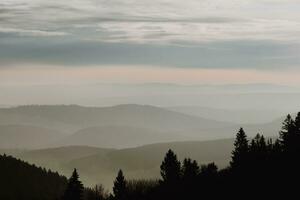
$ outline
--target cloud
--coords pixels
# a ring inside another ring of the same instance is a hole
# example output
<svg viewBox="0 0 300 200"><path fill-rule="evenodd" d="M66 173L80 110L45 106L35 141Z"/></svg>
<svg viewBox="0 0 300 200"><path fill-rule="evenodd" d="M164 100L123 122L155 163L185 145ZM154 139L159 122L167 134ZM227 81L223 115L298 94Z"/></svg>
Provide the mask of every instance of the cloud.
<svg viewBox="0 0 300 200"><path fill-rule="evenodd" d="M0 67L19 65L25 63L63 65L69 66L104 65L146 65L182 67L191 68L209 68L270 69L297 68L300 64L298 53L300 49L300 0L200 0L191 0L187 1L177 0L82 0L71 0L67 1L55 0L2 0L0 4Z"/></svg>
<svg viewBox="0 0 300 200"><path fill-rule="evenodd" d="M254 20L226 23L215 23L194 21L184 22L155 22L106 22L100 23L98 31L110 36L107 38L102 38L101 33L98 39L102 41L126 41L142 43L152 42L154 41L159 43L164 42L168 43L176 41L197 42L223 41L246 40L270 40L291 42L294 41L299 41L300 26L300 22L294 22L283 20L272 20L252 19Z"/></svg>
<svg viewBox="0 0 300 200"><path fill-rule="evenodd" d="M101 66L110 65L131 65L136 66L143 65L167 67L190 68L241 69L250 69L271 70L295 67L297 68L300 64L298 53L300 49L299 45L293 44L278 43L263 41L248 41L244 40L232 42L214 42L198 45L170 45L123 43L112 43L88 41L79 41L69 40L71 41L43 38L37 40L28 38L28 41L20 40L21 41L8 39L4 42L0 43L0 66L11 66L13 65L22 66L27 63L38 64L47 64L60 65L72 67L80 67L93 66L97 65Z"/></svg>
<svg viewBox="0 0 300 200"><path fill-rule="evenodd" d="M8 28L0 27L0 32L3 33L12 33L17 34L21 36L42 36L46 37L53 36L63 36L68 35L67 33L63 32L50 31L34 30L27 30L15 28Z"/></svg>
<svg viewBox="0 0 300 200"><path fill-rule="evenodd" d="M293 42L300 39L300 15L296 8L300 9L299 0L247 0L243 1L231 0L191 0L187 1L177 0L154 0L150 1L144 0L70 0L65 2L57 0L3 0L0 4L0 27L11 30L16 29L23 30L24 34L33 36L40 35L47 35L58 36L71 34L81 40L90 40L112 42L150 43L155 42L171 43L174 41L180 41L195 42L239 40L247 39L260 40L276 40L289 41Z"/></svg>

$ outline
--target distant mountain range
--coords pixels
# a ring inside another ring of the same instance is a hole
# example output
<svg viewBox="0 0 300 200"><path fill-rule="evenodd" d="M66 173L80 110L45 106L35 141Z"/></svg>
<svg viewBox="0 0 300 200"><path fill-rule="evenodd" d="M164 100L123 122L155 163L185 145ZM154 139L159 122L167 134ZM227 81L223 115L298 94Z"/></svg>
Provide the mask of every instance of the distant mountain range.
<svg viewBox="0 0 300 200"><path fill-rule="evenodd" d="M121 148L145 144L181 140L189 140L197 138L206 138L201 136L201 130L219 129L233 126L232 123L216 121L172 111L162 108L152 106L140 105L123 105L99 108L93 107L83 107L74 105L66 106L61 106L24 106L12 108L4 108L0 109L0 139L5 142L0 143L0 148L36 148L69 145L85 145L101 147L110 147Z"/></svg>
<svg viewBox="0 0 300 200"><path fill-rule="evenodd" d="M63 146L70 145L83 145L107 148L119 148L134 147L142 145L163 142L185 141L196 140L206 140L226 138L233 138L236 132L241 125L245 128L249 135L253 135L259 132L269 136L277 135L282 123L283 118L280 114L276 120L261 124L241 123L233 123L230 119L246 117L246 113L214 109L208 109L189 107L178 107L164 108L146 105L141 105L130 104L108 107L84 107L75 105L31 106L23 106L11 108L0 108L0 148L23 149L32 149ZM255 110L247 114L254 116ZM217 118L218 120L206 119L205 116L209 118ZM226 122L220 120L225 118L228 115ZM258 112L257 115L263 115Z"/></svg>
<svg viewBox="0 0 300 200"><path fill-rule="evenodd" d="M22 149L43 148L59 141L63 139L64 135L58 131L53 129L41 127L40 126L24 125L0 125L0 148L11 149L16 149L14 148Z"/></svg>
<svg viewBox="0 0 300 200"><path fill-rule="evenodd" d="M233 123L246 124L259 124L268 123L276 118L280 116L283 116L287 114L286 112L277 110L260 110L248 109L241 110L235 109L237 110L231 109L233 110L225 109L221 109L197 106L174 106L172 107L166 107L167 109L186 114L200 117L208 119L212 119L220 121L224 121Z"/></svg>
<svg viewBox="0 0 300 200"><path fill-rule="evenodd" d="M55 170L56 170L65 175L69 175L74 167L78 169L82 180L88 185L99 183L101 183L110 188L119 168L123 169L127 178L146 178L159 177L159 167L164 156L168 149L172 149L178 154L179 158L190 157L197 160L201 165L210 162L216 162L221 168L228 164L233 146L233 139L223 139L225 140L176 142L168 143L161 143L132 148L122 149L107 149L84 146L71 146L55 148L35 150L12 152L10 154L16 157L37 165Z"/></svg>
<svg viewBox="0 0 300 200"><path fill-rule="evenodd" d="M140 104L153 105L163 107L169 107L187 105L215 108L248 110L279 110L285 112L290 112L299 109L300 93L299 87L260 83L256 84L224 84L196 85L164 83L125 84L112 84L97 83L93 84L68 84L62 85L58 84L44 85L21 85L17 86L11 85L0 85L0 96L1 102L4 106L11 105L30 104L76 104L92 106L109 106L121 104ZM24 91L26 91L26 95L24 97Z"/></svg>

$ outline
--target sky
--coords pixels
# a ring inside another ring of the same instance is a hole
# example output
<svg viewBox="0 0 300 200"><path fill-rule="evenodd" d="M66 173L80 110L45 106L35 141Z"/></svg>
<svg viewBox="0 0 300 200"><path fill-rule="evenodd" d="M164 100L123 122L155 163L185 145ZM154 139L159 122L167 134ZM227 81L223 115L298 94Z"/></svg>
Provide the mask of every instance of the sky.
<svg viewBox="0 0 300 200"><path fill-rule="evenodd" d="M132 83L157 82L183 84L220 84L265 83L291 85L300 86L300 17L300 0L165 0L70 0L66 1L56 0L1 0L0 5L0 85L63 84L118 83Z"/></svg>

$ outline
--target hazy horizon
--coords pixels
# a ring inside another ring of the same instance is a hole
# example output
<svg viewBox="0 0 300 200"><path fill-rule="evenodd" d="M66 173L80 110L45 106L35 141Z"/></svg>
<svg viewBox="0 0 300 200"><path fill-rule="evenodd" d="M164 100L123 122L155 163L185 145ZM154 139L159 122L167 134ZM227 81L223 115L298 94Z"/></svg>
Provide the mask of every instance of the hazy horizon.
<svg viewBox="0 0 300 200"><path fill-rule="evenodd" d="M200 199L206 196L234 197L238 192L258 196L281 193L285 195L293 192L293 180L299 178L300 122L300 0L80 0L0 0L0 199L11 200L133 200ZM248 192L254 186L265 190Z"/></svg>
<svg viewBox="0 0 300 200"><path fill-rule="evenodd" d="M299 0L257 0L235 1L228 0L214 1L204 1L190 0L186 2L175 0L157 0L149 2L144 0L134 0L126 1L114 0L110 1L98 0L74 0L66 2L45 0L4 0L0 4L0 86L46 85L57 84L61 86L103 83L127 83L136 84L154 82L178 84L248 84L262 83L295 86L300 87L299 72L300 28Z"/></svg>
<svg viewBox="0 0 300 200"><path fill-rule="evenodd" d="M227 128L228 123L234 126L246 124L267 124L282 117L288 113L294 113L300 110L300 81L299 76L300 28L299 0L250 0L242 1L220 0L190 0L185 2L178 0L156 0L149 2L145 0L73 0L66 2L55 0L5 0L0 3L0 107L15 107L20 105L68 105L95 106L94 111L87 108L80 109L55 106L41 111L36 107L32 106L32 110L2 109L3 125L33 125L39 128L50 128L73 133L99 124L93 124L77 126L72 125L77 119L69 123L59 123L48 119L51 114L71 118L68 112L80 115L82 111L92 122L94 117L109 121L102 126L127 125L135 132L133 120L139 120L145 134L151 129L157 129L158 135L165 131L162 125L157 119L170 124L186 120L186 124L171 131L175 138L179 132L190 129L186 135L180 133L179 139L199 131L202 138L227 136L230 132L223 133L210 127L204 131L198 124L209 124L215 121L219 122L220 127ZM19 130L20 127L4 127L5 131ZM11 115L5 120L6 111ZM145 119L149 116L153 117L149 122ZM47 134L53 130L42 130ZM63 109L60 114L55 108ZM131 119L129 126L125 121ZM111 110L107 114L104 110Z"/></svg>

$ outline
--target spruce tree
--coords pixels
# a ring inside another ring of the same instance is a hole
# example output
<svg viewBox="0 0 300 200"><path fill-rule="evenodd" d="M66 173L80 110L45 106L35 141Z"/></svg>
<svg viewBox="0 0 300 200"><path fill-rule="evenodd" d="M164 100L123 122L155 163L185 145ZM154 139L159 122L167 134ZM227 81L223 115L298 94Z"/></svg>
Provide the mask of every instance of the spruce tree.
<svg viewBox="0 0 300 200"><path fill-rule="evenodd" d="M218 173L218 167L214 164L216 163L210 163L206 165L202 165L201 168L201 173L202 177L203 175L205 176L212 177Z"/></svg>
<svg viewBox="0 0 300 200"><path fill-rule="evenodd" d="M295 124L295 128L296 140L295 142L297 143L296 145L299 149L300 147L300 112L298 112L297 116L296 116L294 124Z"/></svg>
<svg viewBox="0 0 300 200"><path fill-rule="evenodd" d="M240 129L236 135L236 138L234 143L234 147L235 147L232 153L232 159L230 163L232 169L242 168L246 167L249 157L249 148L247 136L244 131L243 128L240 128Z"/></svg>
<svg viewBox="0 0 300 200"><path fill-rule="evenodd" d="M118 174L114 182L113 190L114 196L115 199L118 200L122 200L126 199L127 193L127 183L123 174L122 170L119 170Z"/></svg>
<svg viewBox="0 0 300 200"><path fill-rule="evenodd" d="M182 176L185 182L186 181L192 181L196 179L200 171L200 169L197 162L195 160L193 161L189 158L185 158L183 163L182 170Z"/></svg>
<svg viewBox="0 0 300 200"><path fill-rule="evenodd" d="M282 129L280 132L280 139L282 146L284 152L287 153L291 153L293 150L295 146L296 134L296 129L295 122L291 116L289 113L283 123ZM297 120L298 122L298 119Z"/></svg>
<svg viewBox="0 0 300 200"><path fill-rule="evenodd" d="M67 187L63 197L63 200L82 200L83 198L83 192L84 188L83 185L79 179L79 176L76 169L74 169L74 170L71 177L69 179Z"/></svg>
<svg viewBox="0 0 300 200"><path fill-rule="evenodd" d="M258 134L254 137L255 138L251 140L251 144L250 145L249 150L253 155L253 153L256 154L260 154L260 155L267 152L267 144L265 139L263 135Z"/></svg>
<svg viewBox="0 0 300 200"><path fill-rule="evenodd" d="M273 145L272 143L271 150L271 154L273 157L277 157L277 158L281 156L282 152L282 147L281 143L279 139L276 139L274 143Z"/></svg>
<svg viewBox="0 0 300 200"><path fill-rule="evenodd" d="M300 163L299 153L300 151L300 113L299 111L295 119L294 124L294 128L292 138L291 136L289 144L290 146L288 150L290 155L289 155L291 163L292 162L294 162L294 168L297 173L297 174L300 179L300 171L299 173Z"/></svg>
<svg viewBox="0 0 300 200"><path fill-rule="evenodd" d="M256 175L256 176L266 169L268 167L267 164L268 157L269 153L267 152L270 152L272 147L269 146L272 145L271 141L269 141L269 145L267 145L266 141L263 135L257 134L252 140L250 145L249 148L249 164L248 162L249 168L248 166L249 170L251 167L251 172L249 172Z"/></svg>
<svg viewBox="0 0 300 200"><path fill-rule="evenodd" d="M169 150L166 154L166 155L160 167L161 171L161 175L164 183L176 183L180 180L181 172L181 166L180 161L178 161L176 154L171 150Z"/></svg>

